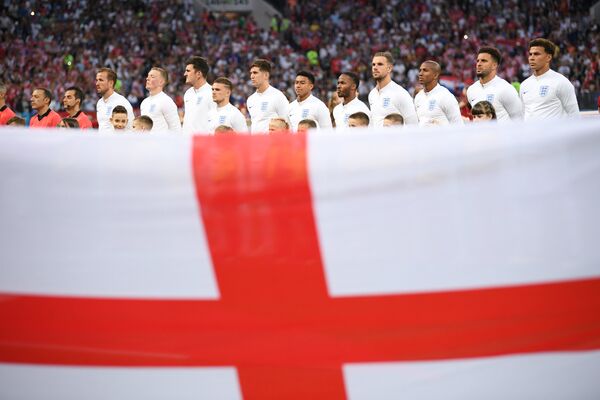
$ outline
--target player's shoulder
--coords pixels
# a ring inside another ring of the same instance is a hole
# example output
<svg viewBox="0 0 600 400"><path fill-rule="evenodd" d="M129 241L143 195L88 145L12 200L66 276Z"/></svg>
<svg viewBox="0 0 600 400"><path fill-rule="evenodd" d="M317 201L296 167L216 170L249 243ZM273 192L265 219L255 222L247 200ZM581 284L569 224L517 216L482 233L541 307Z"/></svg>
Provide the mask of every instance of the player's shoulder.
<svg viewBox="0 0 600 400"><path fill-rule="evenodd" d="M194 95L194 89L193 87L189 87L184 93L184 98L186 98Z"/></svg>
<svg viewBox="0 0 600 400"><path fill-rule="evenodd" d="M469 94L473 94L477 92L477 90L481 89L482 87L479 79L472 84L467 87L467 96L469 96Z"/></svg>
<svg viewBox="0 0 600 400"><path fill-rule="evenodd" d="M278 97L281 99L285 99L286 103L289 102L289 101L286 95L279 89L272 86L270 86L270 89L272 89L270 94L274 96Z"/></svg>
<svg viewBox="0 0 600 400"><path fill-rule="evenodd" d="M532 74L522 82L521 83L521 88L524 85L528 85L533 84L536 80L534 75Z"/></svg>

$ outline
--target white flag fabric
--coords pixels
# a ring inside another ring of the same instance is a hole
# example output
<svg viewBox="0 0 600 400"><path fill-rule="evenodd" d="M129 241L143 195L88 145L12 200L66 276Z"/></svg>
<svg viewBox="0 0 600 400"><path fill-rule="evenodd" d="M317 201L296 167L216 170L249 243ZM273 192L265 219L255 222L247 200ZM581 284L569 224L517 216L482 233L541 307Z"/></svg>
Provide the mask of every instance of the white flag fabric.
<svg viewBox="0 0 600 400"><path fill-rule="evenodd" d="M413 127L304 135L177 137L157 135L106 135L55 130L0 129L0 322L0 398L31 399L271 398L434 399L497 398L594 399L600 396L600 316L600 156L600 119L440 127L426 130Z"/></svg>

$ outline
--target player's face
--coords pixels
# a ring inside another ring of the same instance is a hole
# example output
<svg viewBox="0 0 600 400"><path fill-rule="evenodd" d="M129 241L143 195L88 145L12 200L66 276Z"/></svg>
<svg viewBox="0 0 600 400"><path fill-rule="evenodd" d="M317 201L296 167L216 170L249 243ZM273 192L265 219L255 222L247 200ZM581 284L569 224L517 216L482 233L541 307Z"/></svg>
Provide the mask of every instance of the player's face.
<svg viewBox="0 0 600 400"><path fill-rule="evenodd" d="M497 64L489 53L481 53L477 55L476 68L476 74L478 78L485 78L489 76L493 72L497 69Z"/></svg>
<svg viewBox="0 0 600 400"><path fill-rule="evenodd" d="M353 80L348 76L343 74L339 76L337 84L337 95L342 98L350 97L351 95L352 90L355 90Z"/></svg>
<svg viewBox="0 0 600 400"><path fill-rule="evenodd" d="M212 100L218 104L222 103L223 101L227 99L228 100L230 95L230 91L226 85L216 82L218 83L213 83L212 88Z"/></svg>
<svg viewBox="0 0 600 400"><path fill-rule="evenodd" d="M423 85L427 85L431 83L436 79L436 75L433 69L430 64L424 63L420 66L418 77L418 81Z"/></svg>
<svg viewBox="0 0 600 400"><path fill-rule="evenodd" d="M374 79L377 80L385 79L391 72L392 68L392 65L388 63L388 61L385 57L381 56L375 56L372 61L372 74Z"/></svg>
<svg viewBox="0 0 600 400"><path fill-rule="evenodd" d="M75 91L71 90L67 90L64 95L63 100L63 105L66 111L67 110L71 110L76 107L79 101L76 97L75 95Z"/></svg>
<svg viewBox="0 0 600 400"><path fill-rule="evenodd" d="M194 85L199 81L202 75L201 71L196 71L193 65L192 64L188 64L185 69L185 71L184 75L186 79L185 83L187 84Z"/></svg>
<svg viewBox="0 0 600 400"><path fill-rule="evenodd" d="M125 113L116 113L111 115L110 121L113 126L114 130L123 130L125 129L128 122L128 115Z"/></svg>
<svg viewBox="0 0 600 400"><path fill-rule="evenodd" d="M250 70L250 76L251 82L253 87L258 88L264 85L265 82L268 82L268 72L264 71L262 71L257 67L252 67Z"/></svg>
<svg viewBox="0 0 600 400"><path fill-rule="evenodd" d="M146 89L150 91L158 89L161 89L164 84L163 78L159 72L155 70L151 70L148 74L146 81Z"/></svg>
<svg viewBox="0 0 600 400"><path fill-rule="evenodd" d="M304 99L309 96L314 86L307 77L303 76L297 76L294 83L294 87L297 97Z"/></svg>
<svg viewBox="0 0 600 400"><path fill-rule="evenodd" d="M101 72L96 75L96 88L97 92L100 96L104 96L105 93L109 90L111 83L112 82L108 80L107 73L105 72Z"/></svg>
<svg viewBox="0 0 600 400"><path fill-rule="evenodd" d="M550 54L546 53L545 49L540 46L534 46L529 49L529 64L532 70L535 71L542 70L548 66L552 58Z"/></svg>
<svg viewBox="0 0 600 400"><path fill-rule="evenodd" d="M46 105L47 101L44 91L40 90L34 90L30 99L32 109L38 110L42 108Z"/></svg>

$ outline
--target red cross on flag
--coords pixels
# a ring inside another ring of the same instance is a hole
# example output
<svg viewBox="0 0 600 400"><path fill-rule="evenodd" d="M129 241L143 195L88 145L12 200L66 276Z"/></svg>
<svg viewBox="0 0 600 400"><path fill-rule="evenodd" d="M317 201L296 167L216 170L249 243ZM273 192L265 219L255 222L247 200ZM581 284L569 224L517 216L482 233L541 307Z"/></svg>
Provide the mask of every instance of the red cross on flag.
<svg viewBox="0 0 600 400"><path fill-rule="evenodd" d="M418 131L349 132L338 134L191 137L87 134L6 130L0 133L0 233L0 399L282 399L597 398L600 394L600 211L600 122L589 121L455 127Z"/></svg>

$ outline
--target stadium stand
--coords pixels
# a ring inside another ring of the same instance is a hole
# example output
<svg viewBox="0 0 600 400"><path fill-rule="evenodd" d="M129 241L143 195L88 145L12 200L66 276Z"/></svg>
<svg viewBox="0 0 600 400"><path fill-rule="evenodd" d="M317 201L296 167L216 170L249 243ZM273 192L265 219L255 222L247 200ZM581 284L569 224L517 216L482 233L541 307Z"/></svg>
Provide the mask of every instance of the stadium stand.
<svg viewBox="0 0 600 400"><path fill-rule="evenodd" d="M28 2L6 2L0 13L0 79L8 84L7 102L20 114L29 114L29 100L33 86L49 87L55 95L53 108L58 110L65 88L74 85L82 87L87 94L83 110L92 111L97 98L94 84L95 68L108 65L118 71L121 92L137 108L143 98L146 72L154 65L165 66L173 80L166 90L181 108L185 86L183 74L185 58L194 54L207 56L212 65L212 77L228 75L236 88L231 101L243 109L245 100L253 91L248 81L247 67L255 57L268 57L276 64L271 82L293 99L293 80L298 69L309 69L317 79L317 95L327 102L334 88L337 74L343 70L354 70L368 83L360 86L363 99L373 85L370 76L370 63L373 52L390 49L397 59L393 78L412 93L416 84L419 63L426 58L438 59L444 68L442 80L459 96L462 89L473 82L477 47L488 43L500 47L505 57L498 74L512 82L522 82L529 75L526 54L528 40L543 35L561 46L561 54L554 68L572 81L577 91L581 109L595 109L600 85L598 42L600 38L598 26L588 14L592 1L509 1L498 3L487 0L455 1L428 0L415 2L389 1L324 1L288 0L281 11L282 17L274 16L269 30L260 29L250 14L213 13L203 10L192 0L118 2L113 0L49 2L32 0Z"/></svg>

